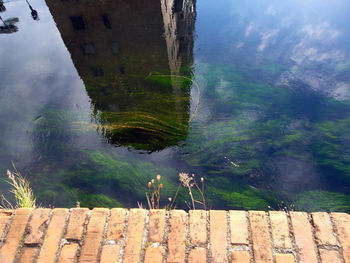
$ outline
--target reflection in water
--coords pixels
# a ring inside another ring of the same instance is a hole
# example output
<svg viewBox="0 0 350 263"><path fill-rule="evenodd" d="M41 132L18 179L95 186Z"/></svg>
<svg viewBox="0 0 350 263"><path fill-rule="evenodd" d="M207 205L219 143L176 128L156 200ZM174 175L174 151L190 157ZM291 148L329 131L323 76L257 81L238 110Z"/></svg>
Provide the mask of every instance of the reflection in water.
<svg viewBox="0 0 350 263"><path fill-rule="evenodd" d="M148 151L157 151L176 144L185 139L188 133L190 106L191 68L193 61L193 35L195 19L195 3L190 0L171 1L155 0L140 3L136 1L115 1L109 0L101 2L91 1L62 1L46 0L48 5L67 48L71 54L72 59L79 74L84 83L94 109L94 118L98 129L110 143Z"/></svg>
<svg viewBox="0 0 350 263"><path fill-rule="evenodd" d="M3 19L0 15L0 20L3 24L4 25L0 25L0 34L8 34L13 33L18 31L18 27L15 24L19 22L19 19L17 18ZM2 0L0 0L0 12L5 12L6 10L6 8Z"/></svg>
<svg viewBox="0 0 350 263"><path fill-rule="evenodd" d="M31 13L31 15L34 20L38 21L39 19L38 12L34 9L32 7L28 1L28 0L25 1L27 2L29 9L30 7Z"/></svg>
<svg viewBox="0 0 350 263"><path fill-rule="evenodd" d="M2 0L0 0L0 12L2 12L6 11L6 8Z"/></svg>
<svg viewBox="0 0 350 263"><path fill-rule="evenodd" d="M4 25L0 25L0 34L8 34L13 33L18 31L18 27L16 25L19 21L20 20L16 17L7 19L4 20L0 15L0 20L3 24ZM28 5L31 11L31 15L33 19L38 21L39 20L39 16L37 11L34 9L32 7L28 1L29 0L25 0ZM1 0L0 1L0 12L5 12L6 10L6 6L5 6L3 1Z"/></svg>
<svg viewBox="0 0 350 263"><path fill-rule="evenodd" d="M15 24L19 22L19 19L17 18L12 18L4 20L3 20L1 16L0 17L1 22L2 20L3 25L0 25L0 34L8 34L13 33L18 31L18 27Z"/></svg>

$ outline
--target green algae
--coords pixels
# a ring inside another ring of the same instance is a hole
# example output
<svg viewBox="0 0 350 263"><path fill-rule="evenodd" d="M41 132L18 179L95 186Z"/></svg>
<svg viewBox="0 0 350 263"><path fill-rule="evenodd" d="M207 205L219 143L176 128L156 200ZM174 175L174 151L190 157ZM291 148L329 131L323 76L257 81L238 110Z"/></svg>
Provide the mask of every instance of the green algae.
<svg viewBox="0 0 350 263"><path fill-rule="evenodd" d="M276 202L272 196L279 195L289 199L289 194L281 192L276 188L274 194L268 191L271 187L275 188L274 182L279 173L274 166L275 158L287 157L306 162L315 163L321 174L333 174L334 185L350 179L349 172L350 167L348 146L350 137L349 122L345 112L350 112L350 104L307 91L295 92L270 85L262 84L255 78L247 79L248 75L238 66L199 65L198 79L206 88L200 92L205 95L201 100L215 100L215 104L220 104L220 111L217 111L211 121L204 126L194 123L183 150L191 153L183 160L193 167L205 169L209 178L214 177L210 184L218 178L226 178L222 184L216 184L212 191L217 192L216 198L228 205L243 207L243 195L236 193L239 186L230 180L238 180L244 185L251 183L258 187L257 192L250 192L246 196L247 203L252 203L246 207L258 206L262 208L268 204L276 207ZM258 197L258 191L267 195L263 198ZM224 191L223 187L228 184L232 187ZM254 198L261 203L253 203Z"/></svg>
<svg viewBox="0 0 350 263"><path fill-rule="evenodd" d="M128 160L121 156L113 154L111 155L100 152L90 152L85 154L84 158L80 163L75 165L73 169L65 175L63 181L64 185L70 188L78 189L88 197L80 200L92 200L93 198L88 196L98 193L106 195L117 200L124 205L135 206L137 201L142 202L146 205L145 200L145 193L147 190L147 185L150 180L155 178L157 174L162 174L162 182L164 186L162 194L165 200L176 192L176 172L168 168L160 167L151 164L151 163L139 160Z"/></svg>
<svg viewBox="0 0 350 263"><path fill-rule="evenodd" d="M161 150L169 146L177 145L181 141L185 140L188 133L189 117L189 108L191 79L187 77L164 75L150 75L146 77L141 75L133 75L117 76L117 83L101 83L89 78L85 80L86 89L90 97L95 108L95 119L103 136L107 138L109 142L122 146L126 146L132 149L151 151Z"/></svg>
<svg viewBox="0 0 350 263"><path fill-rule="evenodd" d="M346 194L326 191L315 190L303 193L297 196L294 204L296 210L313 212L314 211L339 212L343 212L350 213L350 196Z"/></svg>

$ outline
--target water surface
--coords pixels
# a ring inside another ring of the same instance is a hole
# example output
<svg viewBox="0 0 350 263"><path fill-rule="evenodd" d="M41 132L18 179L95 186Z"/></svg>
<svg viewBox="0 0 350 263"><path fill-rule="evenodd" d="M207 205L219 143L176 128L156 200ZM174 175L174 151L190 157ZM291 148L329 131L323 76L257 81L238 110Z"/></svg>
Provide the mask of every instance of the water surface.
<svg viewBox="0 0 350 263"><path fill-rule="evenodd" d="M78 201L84 206L136 206L137 200L146 204L144 193L147 189L147 182L158 174L163 176L164 189L162 206L166 204L166 198L174 194L178 185L177 176L179 172L193 173L205 179L206 196L212 208L277 209L287 204L303 210L350 211L350 29L347 11L350 7L347 1L237 1L167 1L163 0L135 1L77 1L31 0L31 8L37 11L39 19L33 19L30 7L23 1L5 1L6 10L0 14L4 21L12 25L12 30L0 30L0 171L3 176L13 161L21 172L29 177L37 197L43 205L72 206ZM176 206L186 208L187 192L181 190ZM9 188L5 181L0 183L0 188L3 193Z"/></svg>

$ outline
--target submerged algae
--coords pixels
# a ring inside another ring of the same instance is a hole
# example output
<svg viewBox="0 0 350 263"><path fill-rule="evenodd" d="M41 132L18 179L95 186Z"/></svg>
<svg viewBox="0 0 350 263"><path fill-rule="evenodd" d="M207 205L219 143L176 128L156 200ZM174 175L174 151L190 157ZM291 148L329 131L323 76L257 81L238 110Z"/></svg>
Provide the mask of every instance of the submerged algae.
<svg viewBox="0 0 350 263"><path fill-rule="evenodd" d="M350 104L343 101L337 101L331 98L306 90L290 90L272 85L262 84L254 77L247 79L246 73L237 66L228 65L224 67L204 64L197 73L202 84L202 100L205 104L216 105L216 110L211 112L210 119L199 120L192 125L192 130L184 146L184 152L190 152L183 160L193 167L202 168L206 170L208 177L217 178L225 178L226 183L215 184L215 191L227 193L221 195L217 194L218 200L225 200L232 205L239 203L241 197L235 193L236 186L226 180L238 180L243 185L252 184L267 196L290 199L294 191L302 192L306 190L317 189L320 184L314 184L316 180L328 180L329 184L321 185L326 190L350 193L349 187L334 187L350 179L349 169L350 143L350 128L349 121L345 113L350 111ZM293 180L298 187L293 187L286 190L281 185L281 179L289 176L282 174L292 172L287 169L279 168L289 158L298 165L297 176ZM265 202L260 207L268 204L274 207L274 199L264 198ZM233 186L229 189L223 191L226 184ZM254 199L259 200L257 193L253 193ZM313 177L306 173L310 172L314 173ZM211 183L216 180L212 178ZM248 195L246 200L250 200Z"/></svg>
<svg viewBox="0 0 350 263"><path fill-rule="evenodd" d="M316 190L312 191L306 192L297 196L294 202L295 206L295 209L302 211L316 211L337 212L341 212L350 213L350 196L345 194L333 192Z"/></svg>

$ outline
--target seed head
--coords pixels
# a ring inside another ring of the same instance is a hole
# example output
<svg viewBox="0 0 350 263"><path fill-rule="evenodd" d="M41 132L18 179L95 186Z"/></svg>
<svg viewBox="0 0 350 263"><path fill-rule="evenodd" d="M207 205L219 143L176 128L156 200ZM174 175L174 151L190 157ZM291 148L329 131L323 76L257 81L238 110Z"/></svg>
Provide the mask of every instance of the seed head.
<svg viewBox="0 0 350 263"><path fill-rule="evenodd" d="M172 198L170 197L168 199L170 203L172 200Z"/></svg>
<svg viewBox="0 0 350 263"><path fill-rule="evenodd" d="M160 190L161 189L163 188L163 184L161 183L159 186Z"/></svg>
<svg viewBox="0 0 350 263"><path fill-rule="evenodd" d="M193 186L192 180L192 176L191 178L188 173L179 173L179 180L182 184L184 187L188 188Z"/></svg>
<svg viewBox="0 0 350 263"><path fill-rule="evenodd" d="M154 184L154 179L151 180L152 184Z"/></svg>
<svg viewBox="0 0 350 263"><path fill-rule="evenodd" d="M160 181L161 177L158 173L157 178L157 180Z"/></svg>
<svg viewBox="0 0 350 263"><path fill-rule="evenodd" d="M14 180L14 176L8 169L7 171L7 175L9 179Z"/></svg>
<svg viewBox="0 0 350 263"><path fill-rule="evenodd" d="M201 182L203 183L204 182L204 178L202 176L201 178Z"/></svg>
<svg viewBox="0 0 350 263"><path fill-rule="evenodd" d="M151 182L148 182L148 188L151 188Z"/></svg>

